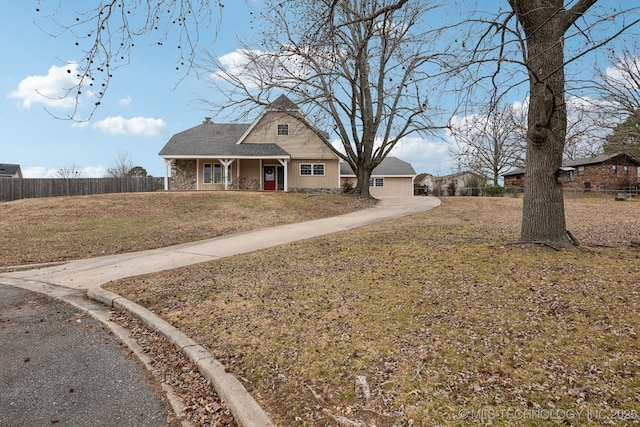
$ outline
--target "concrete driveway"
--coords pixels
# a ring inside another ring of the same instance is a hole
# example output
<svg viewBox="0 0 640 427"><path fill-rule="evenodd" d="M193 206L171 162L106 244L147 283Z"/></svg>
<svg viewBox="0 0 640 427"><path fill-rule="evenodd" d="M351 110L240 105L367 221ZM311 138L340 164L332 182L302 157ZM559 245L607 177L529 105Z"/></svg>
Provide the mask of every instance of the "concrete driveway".
<svg viewBox="0 0 640 427"><path fill-rule="evenodd" d="M45 294L71 303L107 324L103 309L87 306L88 302L80 298L86 294L110 307L118 307L137 317L185 353L211 383L241 426L272 426L272 422L235 377L225 372L224 367L206 350L166 322L145 309L117 295L100 289L100 285L112 280L177 268L351 229L383 221L419 213L439 206L441 200L431 197L412 197L408 198L385 198L372 208L335 217L280 226L153 250L36 266L27 266L10 271L0 269L0 283ZM84 354L84 341L101 340L103 335L98 326L94 325L90 329L97 335L91 339L83 328L75 332L79 334L59 347L57 342L50 340L37 340L31 343L20 344L9 337L2 343L5 353L0 353L0 358L10 360L20 366L20 357L30 349L42 372L52 378L49 371L61 371L70 367L71 371L97 371L99 367L74 356ZM20 389L21 366L16 367L12 382L7 382L11 396L31 395L36 396L47 390L39 385L48 381L30 382L24 389ZM53 390L52 400L42 401L42 412L37 413L39 422L27 422L23 425L44 425L49 417L68 416L72 411L65 408L62 415L56 415L60 388ZM135 390L140 384L148 392L153 389L138 372L125 375L120 385L123 390ZM72 314L52 322L45 322L48 326L41 333L50 335L71 326L63 322L76 315ZM157 401L156 406L140 407L140 411L150 415L149 424L120 422L106 425L150 425L159 420ZM106 410L101 398L78 403L78 408L85 407L87 411ZM100 361L109 368L118 358L126 359L125 355L113 355L106 358L100 355L88 356L100 365ZM25 328L40 327L38 318L43 315L36 312L25 319ZM20 409L3 416L13 419L26 410L27 404L21 400ZM97 397L102 386L99 381L82 386L87 390L94 390ZM7 299L7 308L14 307L26 295L16 291L16 302ZM4 408L19 397L0 400L0 412L4 412ZM68 425L101 425L87 415L88 422L71 423ZM60 366L59 361L69 360L69 366ZM0 425L5 425L4 420L0 415ZM66 359L60 357L61 352L67 355ZM59 383L63 390L67 383ZM6 425L21 425L13 422ZM1 287L7 292L11 288Z"/></svg>
<svg viewBox="0 0 640 427"><path fill-rule="evenodd" d="M71 289L86 290L97 287L109 281L144 274L167 270L235 255L351 229L387 220L419 213L439 206L440 200L434 197L397 197L381 199L375 207L334 217L285 225L163 248L139 252L77 260L7 273L0 272L0 283L31 285L33 290L41 290L46 292L39 284L44 283Z"/></svg>

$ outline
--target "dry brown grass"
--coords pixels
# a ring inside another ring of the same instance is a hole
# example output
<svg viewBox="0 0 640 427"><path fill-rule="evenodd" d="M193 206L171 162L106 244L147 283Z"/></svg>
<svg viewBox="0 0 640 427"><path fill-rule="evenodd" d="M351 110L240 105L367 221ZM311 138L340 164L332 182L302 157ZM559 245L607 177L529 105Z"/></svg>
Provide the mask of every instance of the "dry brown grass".
<svg viewBox="0 0 640 427"><path fill-rule="evenodd" d="M237 257L113 283L107 287L153 310L209 349L234 373L245 381L248 389L280 425L438 425L488 424L499 425L602 425L640 425L640 348L637 335L640 328L640 251L628 247L629 240L640 240L640 203L596 200L567 199L567 225L584 245L577 253L505 244L517 239L521 206L520 199L445 198L441 207L419 215ZM356 379L368 385L356 388Z"/></svg>
<svg viewBox="0 0 640 427"><path fill-rule="evenodd" d="M26 199L1 204L0 229L0 266L50 262L151 249L270 226L337 215L370 206L370 201L345 196L242 192L165 192L157 193L114 194L93 196Z"/></svg>

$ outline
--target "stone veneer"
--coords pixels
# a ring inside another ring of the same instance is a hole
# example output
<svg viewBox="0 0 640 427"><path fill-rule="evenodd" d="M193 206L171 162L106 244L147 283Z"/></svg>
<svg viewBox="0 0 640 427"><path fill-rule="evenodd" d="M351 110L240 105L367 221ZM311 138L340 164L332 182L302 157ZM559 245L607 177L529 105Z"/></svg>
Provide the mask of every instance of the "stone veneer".
<svg viewBox="0 0 640 427"><path fill-rule="evenodd" d="M197 190L196 160L192 159L176 159L171 166L172 185L171 190Z"/></svg>

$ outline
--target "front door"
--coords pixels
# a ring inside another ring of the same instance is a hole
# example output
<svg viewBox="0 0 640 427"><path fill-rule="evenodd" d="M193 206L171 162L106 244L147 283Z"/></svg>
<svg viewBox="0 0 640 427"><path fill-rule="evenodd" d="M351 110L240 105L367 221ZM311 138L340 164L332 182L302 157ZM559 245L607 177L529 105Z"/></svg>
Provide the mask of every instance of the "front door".
<svg viewBox="0 0 640 427"><path fill-rule="evenodd" d="M276 191L276 166L264 166L264 191Z"/></svg>

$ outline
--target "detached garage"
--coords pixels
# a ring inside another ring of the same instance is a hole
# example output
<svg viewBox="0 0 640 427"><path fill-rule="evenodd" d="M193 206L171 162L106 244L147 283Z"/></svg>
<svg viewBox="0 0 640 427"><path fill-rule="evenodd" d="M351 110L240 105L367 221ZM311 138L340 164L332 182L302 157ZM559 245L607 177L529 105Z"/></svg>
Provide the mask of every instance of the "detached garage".
<svg viewBox="0 0 640 427"><path fill-rule="evenodd" d="M394 157L387 157L373 170L369 184L371 197L404 197L413 196L413 186L416 175L415 171L411 164ZM350 166L344 162L340 162L340 170L341 184L343 187L349 183L353 186L357 184L357 179L356 175Z"/></svg>

